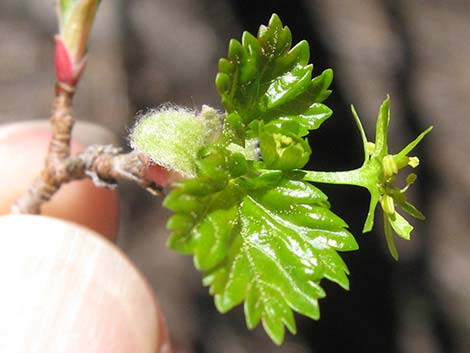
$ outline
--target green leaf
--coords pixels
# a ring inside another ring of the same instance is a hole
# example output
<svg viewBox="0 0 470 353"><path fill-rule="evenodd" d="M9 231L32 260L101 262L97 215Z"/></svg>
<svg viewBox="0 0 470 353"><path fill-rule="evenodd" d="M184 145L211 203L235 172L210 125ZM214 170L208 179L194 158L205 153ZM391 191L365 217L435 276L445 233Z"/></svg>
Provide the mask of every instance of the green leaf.
<svg viewBox="0 0 470 353"><path fill-rule="evenodd" d="M309 54L309 46L304 40L291 49L291 34L289 29L283 26L278 16L273 15L267 27L261 25L257 38L246 32L242 35L242 43L232 39L229 46L228 58L219 60L219 72L216 79L216 86L221 96L224 106L228 113L237 112L242 118L243 122L247 124L255 119L263 119L267 121L277 117L302 114L308 115L313 113L308 110L317 108L311 104L323 101L329 94L328 87L331 82L331 70L327 71L321 76L311 80L313 66L308 64ZM316 128L320 125L316 123L312 126Z"/></svg>
<svg viewBox="0 0 470 353"><path fill-rule="evenodd" d="M331 93L328 89L333 77L331 70L325 70L320 76L312 78L313 65L309 64L309 46L304 40L291 49L292 37L289 29L283 26L278 16L273 14L267 26L261 26L256 37L247 32L243 34L241 42L233 40L229 43L228 58L219 60L219 72L216 78L216 85L227 113L228 122L224 135L230 142L243 145L245 139L250 138L259 141L262 158L266 168L286 170L301 168L308 162L311 151L307 141L302 139L311 130L319 128L323 122L331 116L331 110L321 103Z"/></svg>
<svg viewBox="0 0 470 353"><path fill-rule="evenodd" d="M213 147L205 153L199 164L198 174L204 176L179 183L167 197L163 205L176 213L169 219L168 227L172 232L168 246L178 251L193 254L195 266L204 272L204 284L210 287L210 293L214 295L216 306L223 313L244 302L247 326L253 328L261 321L272 340L280 345L284 336L284 327L295 333L293 310L314 319L319 319L318 300L326 295L320 285L321 279L325 278L335 282L344 288L348 288L347 268L337 252L357 249L356 241L346 228L346 223L329 209L327 197L318 189L306 182L299 180L290 180L280 171L259 170L251 164L243 175L234 174L231 160L239 157L220 147ZM205 184L209 175L215 184L225 186L212 192L205 192ZM200 178L201 190L197 190L197 183ZM216 167L220 171L214 173Z"/></svg>
<svg viewBox="0 0 470 353"><path fill-rule="evenodd" d="M329 118L332 114L332 110L325 105L320 103L313 103L308 109L303 112L296 115L292 115L286 116L296 121L305 128L309 130L313 130L318 129L325 120Z"/></svg>
<svg viewBox="0 0 470 353"><path fill-rule="evenodd" d="M96 12L101 0L57 0L58 8L59 27L60 37L63 41L67 49L67 52L73 64L77 66L83 64L90 30L94 20Z"/></svg>

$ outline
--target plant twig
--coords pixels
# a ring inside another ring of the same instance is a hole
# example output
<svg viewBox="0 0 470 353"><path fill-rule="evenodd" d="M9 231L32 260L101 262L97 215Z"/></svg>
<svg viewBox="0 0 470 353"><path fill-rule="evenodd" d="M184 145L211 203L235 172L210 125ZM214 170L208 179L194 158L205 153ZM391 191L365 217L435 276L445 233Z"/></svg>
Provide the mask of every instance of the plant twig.
<svg viewBox="0 0 470 353"><path fill-rule="evenodd" d="M26 194L13 206L12 213L33 214L39 214L42 204L50 200L63 184L76 180L90 178L98 187L115 188L118 181L132 181L154 195L162 195L162 187L145 176L150 163L146 157L139 153L133 152L122 154L120 149L109 145L92 145L83 152L75 156L63 158L56 158L50 148L46 163L46 167L33 183ZM53 144L51 141L51 149Z"/></svg>
<svg viewBox="0 0 470 353"><path fill-rule="evenodd" d="M61 185L68 177L66 168L63 168L64 162L70 155L70 147L71 133L74 123L71 113L71 105L75 90L73 86L68 85L64 83L56 83L55 98L53 103L50 121L52 135L45 161L43 170L30 187L28 191L12 208L12 213L18 213L39 214L42 203L49 201L53 195L57 192Z"/></svg>
<svg viewBox="0 0 470 353"><path fill-rule="evenodd" d="M163 188L151 179L147 177L147 171L151 163L147 157L140 153L136 152L132 152L124 154L120 153L121 149L108 145L91 145L86 151L74 158L70 159L70 169L78 168L80 170L75 174L78 176L91 178L95 185L110 188L115 188L118 181L130 181L135 183L153 195L162 195Z"/></svg>

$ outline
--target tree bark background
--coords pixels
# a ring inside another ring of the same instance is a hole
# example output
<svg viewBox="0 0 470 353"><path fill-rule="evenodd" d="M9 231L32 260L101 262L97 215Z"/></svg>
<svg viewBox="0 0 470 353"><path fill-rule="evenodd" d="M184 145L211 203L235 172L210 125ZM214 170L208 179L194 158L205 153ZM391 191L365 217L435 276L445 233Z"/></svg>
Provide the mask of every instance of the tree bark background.
<svg viewBox="0 0 470 353"><path fill-rule="evenodd" d="M74 111L76 119L96 122L109 128L127 144L125 136L137 111L169 102L196 108L205 103L221 109L214 83L218 59L226 55L229 38L240 38L243 29L255 32L275 11L291 29L295 41L309 39L316 74L328 66L335 70L334 92L327 101L336 114L310 139L313 151L311 166L339 170L357 166L361 157L359 137L349 111L349 104L353 102L364 121L367 132L372 135L377 108L388 92L392 99L392 141L397 149L429 125L436 127L417 153L422 161L414 196L417 204L428 218L425 222L417 223L412 241L399 243L400 261L395 264L387 253L381 234L359 235L367 206L367 195L360 191L334 187L325 187L335 210L347 220L361 247L360 251L345 256L351 271L351 292L346 292L326 282L327 298L321 301L322 319L316 323L299 317L299 335L289 338L282 348L273 347L260 328L252 332L246 330L241 309L222 316L217 313L205 288L201 288L199 275L193 268L191 259L165 249L167 233L163 226L168 213L160 207L160 200L148 196L136 187L123 187L123 224L119 242L151 282L160 300L175 341L187 352L379 353L462 353L470 351L470 222L468 206L470 202L470 68L470 2L466 0L292 0L288 1L204 0L116 0L102 2L93 31L88 66L78 89ZM0 5L0 123L48 118L53 92L53 35L56 30L53 0L1 0Z"/></svg>

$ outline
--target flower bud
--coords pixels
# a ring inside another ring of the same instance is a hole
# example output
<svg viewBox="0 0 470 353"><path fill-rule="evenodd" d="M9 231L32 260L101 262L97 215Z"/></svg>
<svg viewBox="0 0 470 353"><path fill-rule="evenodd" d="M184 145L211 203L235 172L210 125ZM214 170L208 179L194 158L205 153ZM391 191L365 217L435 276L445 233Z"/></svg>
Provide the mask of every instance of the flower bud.
<svg viewBox="0 0 470 353"><path fill-rule="evenodd" d="M398 167L392 155L386 155L382 160L384 175L387 178L392 176L393 175L398 173Z"/></svg>
<svg viewBox="0 0 470 353"><path fill-rule="evenodd" d="M382 196L381 200L380 200L383 211L387 214L392 215L396 212L395 211L394 201L392 197L386 194Z"/></svg>
<svg viewBox="0 0 470 353"><path fill-rule="evenodd" d="M266 132L260 135L260 147L263 160L269 168L284 170L298 169L304 167L308 161L311 153L310 147L307 141L293 134L269 133Z"/></svg>
<svg viewBox="0 0 470 353"><path fill-rule="evenodd" d="M139 117L130 137L132 148L147 155L155 164L176 172L185 178L196 176L196 162L199 151L204 147L215 141L220 136L222 119L214 109L207 107L198 115L193 111L184 108L171 106L165 106L157 110L151 110Z"/></svg>
<svg viewBox="0 0 470 353"><path fill-rule="evenodd" d="M414 168L418 167L420 162L418 157L409 157L408 165L412 167L413 168Z"/></svg>

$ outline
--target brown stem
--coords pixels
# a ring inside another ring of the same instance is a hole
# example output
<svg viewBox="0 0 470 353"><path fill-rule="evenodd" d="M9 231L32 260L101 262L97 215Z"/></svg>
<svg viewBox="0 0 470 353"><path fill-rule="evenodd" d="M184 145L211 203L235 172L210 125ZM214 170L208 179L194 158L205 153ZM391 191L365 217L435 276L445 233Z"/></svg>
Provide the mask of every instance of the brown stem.
<svg viewBox="0 0 470 353"><path fill-rule="evenodd" d="M71 113L72 100L75 92L74 87L61 83L56 83L55 96L52 108L50 120L51 130L52 135L47 154L44 167L42 171L32 184L26 194L21 198L17 202L12 208L12 213L40 214L41 204L50 200L60 187L66 177L67 171L63 168L64 162L70 155L70 147L71 133L74 123Z"/></svg>
<svg viewBox="0 0 470 353"><path fill-rule="evenodd" d="M115 188L118 181L130 181L135 183L154 195L162 195L162 187L158 185L152 180L146 177L146 172L149 166L149 161L142 155L136 152L121 154L120 149L110 146L92 145L83 152L75 156L71 157L55 162L58 172L52 174L55 176L53 184L47 181L44 177L46 170L37 178L28 191L12 208L12 213L35 214L39 214L42 203L49 201L58 190L62 184L72 181L86 178L90 178L98 187Z"/></svg>
<svg viewBox="0 0 470 353"><path fill-rule="evenodd" d="M56 86L55 98L53 104L50 120L52 132L48 155L46 161L46 165L50 165L52 166L70 156L70 149L71 133L74 124L74 120L71 113L72 105L72 101L75 91L74 87L61 83L57 83Z"/></svg>
<svg viewBox="0 0 470 353"><path fill-rule="evenodd" d="M92 145L83 153L74 158L69 161L69 170L73 170L73 165L76 164L79 170L83 172L83 177L90 177L97 186L112 188L116 186L117 181L130 181L135 183L149 192L154 195L162 195L162 187L146 176L150 161L143 155L137 152L132 152L125 154L120 154L121 150L110 145L103 146L101 145ZM75 176L81 176L77 172Z"/></svg>

